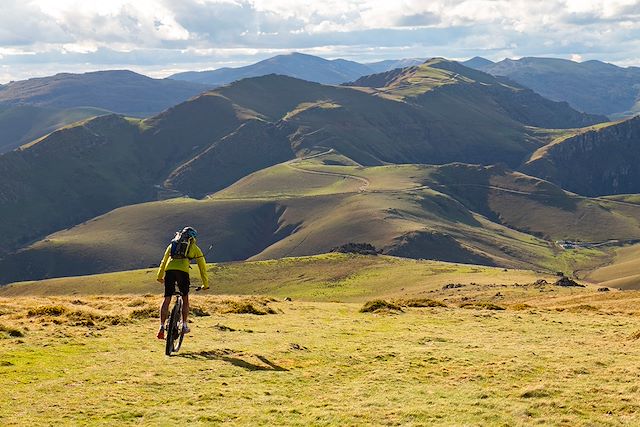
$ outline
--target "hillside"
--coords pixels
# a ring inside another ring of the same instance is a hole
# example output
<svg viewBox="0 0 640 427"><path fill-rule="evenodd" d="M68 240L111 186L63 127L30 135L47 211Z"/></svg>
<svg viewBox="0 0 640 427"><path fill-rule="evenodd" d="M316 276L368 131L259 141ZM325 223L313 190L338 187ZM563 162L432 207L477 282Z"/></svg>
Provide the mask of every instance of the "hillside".
<svg viewBox="0 0 640 427"><path fill-rule="evenodd" d="M208 271L215 286L208 292L223 295L267 295L280 298L291 297L297 300L318 301L364 302L372 298L418 297L427 292L440 291L445 284L456 283L469 285L488 286L497 283L532 283L541 278L551 281L553 277L526 270L506 270L500 268L383 256L368 256L351 254L330 253L304 257L291 257L275 260L218 263L208 265ZM0 297L78 295L122 295L157 293L159 285L148 277L157 271L148 268L144 269L86 276L60 278L37 281L16 283L0 288ZM200 279L196 273L194 283ZM331 282L336 286L328 287Z"/></svg>
<svg viewBox="0 0 640 427"><path fill-rule="evenodd" d="M304 80L325 84L337 84L353 80L363 75L373 72L368 66L355 62L341 59L329 60L315 56L295 52L287 55L278 55L251 65L235 68L223 68L207 71L177 73L168 78L175 80L181 80L215 86L221 86L241 79L275 74L288 76Z"/></svg>
<svg viewBox="0 0 640 427"><path fill-rule="evenodd" d="M550 181L576 193L591 196L632 193L640 193L640 169L638 165L640 158L640 116L620 122L585 130L574 136L560 138L535 152L523 167L523 171Z"/></svg>
<svg viewBox="0 0 640 427"><path fill-rule="evenodd" d="M95 273L143 267L156 263L168 237L187 222L198 229L203 247L213 241L215 248L209 259L216 262L250 259L267 259L323 253L346 242L370 242L387 254L407 257L572 273L586 270L609 260L608 248L564 250L554 244L555 240L595 242L613 239L640 238L640 207L576 197L547 182L501 168L456 164L440 166L413 165L369 167L335 165L340 156L330 153L302 162L289 162L256 172L204 200L176 199L124 207L70 229L53 234L0 262L5 281Z"/></svg>
<svg viewBox="0 0 640 427"><path fill-rule="evenodd" d="M488 103L492 96L462 89L455 96L442 92L405 101L396 95L382 96L360 88L326 86L282 76L271 75L238 82L190 100L144 121L105 116L57 132L19 151L0 156L0 206L7 215L0 228L6 239L5 253L48 234L81 222L120 206L153 200L163 194L186 194L198 198L219 190L254 171L299 156L333 149L361 165L379 165L387 163L422 163L441 164L454 161L489 164L503 162L515 167L546 142L494 104ZM452 72L440 68L427 68L441 76ZM66 189L54 198L49 197L60 185ZM509 105L517 105L521 99L514 95ZM415 90L424 90L422 82L417 82ZM490 76L475 72L484 79Z"/></svg>
<svg viewBox="0 0 640 427"><path fill-rule="evenodd" d="M108 114L108 111L89 107L83 107L63 109L25 105L17 106L0 106L0 154L14 149L67 125L95 116Z"/></svg>
<svg viewBox="0 0 640 427"><path fill-rule="evenodd" d="M507 59L493 64L468 64L496 76L504 76L523 85L552 100L568 102L572 107L580 111L616 117L633 114L639 111L637 103L640 99L640 68L634 67L625 68L598 61L586 61L580 63L564 59L527 57L516 60Z"/></svg>
<svg viewBox="0 0 640 427"><path fill-rule="evenodd" d="M6 240L1 255L47 234L82 222L120 206L157 199L162 187L158 187L176 166L192 158L194 150L233 131L241 122L229 102L219 96L204 96L173 108L147 121L128 119L114 115L102 116L58 131L21 149L0 156L0 206L5 212L0 228ZM209 111L216 111L214 116L209 115Z"/></svg>
<svg viewBox="0 0 640 427"><path fill-rule="evenodd" d="M123 114L139 117L151 116L207 90L210 86L167 79L153 79L130 71L115 70L92 72L81 74L62 73L53 76L12 82L0 87L0 105L8 106L25 105L66 109L80 107L92 107Z"/></svg>
<svg viewBox="0 0 640 427"><path fill-rule="evenodd" d="M0 207L6 214L0 228L5 240L1 255L6 277L43 277L140 267L156 261L156 248L139 248L140 258L108 255L112 250L86 236L104 235L108 247L118 232L99 228L110 221L131 222L130 228L156 233L151 224L160 231L158 245L179 225L178 218L201 209L199 218L211 240L224 242L216 260L235 260L321 253L348 241L370 241L389 254L492 265L574 270L573 256L558 259L548 239L575 234L589 240L595 233L585 234L569 225L582 211L572 208L559 224L538 225L508 219L507 213L492 214L485 205L465 204L463 195L453 192L437 180L417 192L407 191L406 182L417 182L418 188L428 182L404 177L384 191L363 195L336 182L314 183L314 198L303 184L294 197L261 200L256 195L240 200L199 199L221 190L252 173L297 158L325 153L338 165L380 166L392 164L445 164L453 162L488 165L503 163L514 170L553 135L571 134L576 130L550 131L527 125L566 122L565 128L582 121L595 122L599 118L575 112L562 104L549 102L527 90L506 85L491 76L448 61L434 60L414 69L406 69L389 85L381 88L329 86L277 75L248 79L208 92L143 121L112 115L92 119L58 131L16 151L0 156ZM635 234L632 212L614 219L603 216L602 221L613 221L610 232L601 235ZM184 204L151 204L156 212L149 214L147 205L122 207L184 195ZM344 175L359 175L346 169L342 172L308 174L345 179ZM230 229L245 236L241 243L234 243ZM361 187L370 177L355 177ZM95 223L81 223L106 213ZM463 227L448 216L460 217ZM282 192L274 183L271 193ZM69 263L57 263L53 259L67 259ZM297 179L304 184L306 172ZM401 212L390 214L384 207ZM129 253L124 247L114 252Z"/></svg>
<svg viewBox="0 0 640 427"><path fill-rule="evenodd" d="M422 65L364 77L350 84L354 86L362 86L375 88L387 96L397 97L432 108L438 106L441 111L468 119L471 112L463 114L464 110L479 110L483 117L471 121L479 128L483 120L487 126L506 128L506 123L491 124L491 120L498 121L493 116L502 116L526 125L545 128L563 128L582 127L606 121L607 117L579 113L566 104L549 101L531 90L496 78L488 74L466 67L459 63L438 58L434 58Z"/></svg>

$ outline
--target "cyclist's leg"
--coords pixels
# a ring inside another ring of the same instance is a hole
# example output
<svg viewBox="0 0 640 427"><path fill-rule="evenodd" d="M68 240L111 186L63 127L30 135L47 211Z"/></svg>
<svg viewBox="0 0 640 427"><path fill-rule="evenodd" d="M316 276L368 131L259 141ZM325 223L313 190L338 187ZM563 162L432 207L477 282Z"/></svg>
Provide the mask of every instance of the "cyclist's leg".
<svg viewBox="0 0 640 427"><path fill-rule="evenodd" d="M161 306L160 315L160 319L161 325L165 325L168 315L169 308L172 296L175 292L176 279L175 270L170 270L165 272L165 276L164 283L165 287L164 294L164 298Z"/></svg>
<svg viewBox="0 0 640 427"><path fill-rule="evenodd" d="M184 324L187 324L188 320L189 306L189 293L190 281L189 274L185 272L179 272L178 275L178 281L177 279L179 289L183 296L182 319Z"/></svg>
<svg viewBox="0 0 640 427"><path fill-rule="evenodd" d="M183 323L186 324L188 323L189 303L189 296L190 295L187 294L183 295L183 302L182 313Z"/></svg>

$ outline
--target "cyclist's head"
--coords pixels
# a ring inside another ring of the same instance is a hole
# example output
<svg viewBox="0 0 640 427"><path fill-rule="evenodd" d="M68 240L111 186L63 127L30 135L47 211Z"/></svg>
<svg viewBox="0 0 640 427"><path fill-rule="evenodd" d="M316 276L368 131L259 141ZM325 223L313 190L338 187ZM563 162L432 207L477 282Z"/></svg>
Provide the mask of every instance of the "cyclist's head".
<svg viewBox="0 0 640 427"><path fill-rule="evenodd" d="M190 237L194 238L197 236L197 232L194 228L187 226L188 227L184 227L182 231L183 235L185 233Z"/></svg>

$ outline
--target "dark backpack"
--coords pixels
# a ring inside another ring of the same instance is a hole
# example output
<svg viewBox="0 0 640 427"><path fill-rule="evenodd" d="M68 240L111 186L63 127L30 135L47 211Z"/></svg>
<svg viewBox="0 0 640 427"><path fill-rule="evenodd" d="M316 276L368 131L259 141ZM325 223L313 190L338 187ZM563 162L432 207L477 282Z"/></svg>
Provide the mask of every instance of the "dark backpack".
<svg viewBox="0 0 640 427"><path fill-rule="evenodd" d="M185 232L176 232L175 236L171 242L171 257L174 259L181 259L188 258L188 254L190 246L191 241L191 237Z"/></svg>

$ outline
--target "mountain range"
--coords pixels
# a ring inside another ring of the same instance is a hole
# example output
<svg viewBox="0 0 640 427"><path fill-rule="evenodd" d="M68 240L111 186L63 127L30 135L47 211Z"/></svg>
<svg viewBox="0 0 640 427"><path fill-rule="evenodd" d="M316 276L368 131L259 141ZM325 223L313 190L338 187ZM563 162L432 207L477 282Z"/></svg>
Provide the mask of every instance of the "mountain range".
<svg viewBox="0 0 640 427"><path fill-rule="evenodd" d="M421 59L388 60L368 63L359 63L342 59L328 60L307 54L294 53L286 55L279 55L249 66L200 72L175 73L170 79L153 79L128 71L105 71L81 74L61 74L0 85L0 153L8 151L76 121L102 114L112 112L138 117L148 117L207 90L245 78L274 74L284 75L325 84L345 84L365 76L418 65L425 61ZM640 109L637 104L640 85L639 68L631 67L623 68L597 61L576 62L558 59L538 58L524 58L516 61L508 59L495 63L479 56L461 63L466 66L484 71L496 76L503 76L552 100L569 102L572 107L580 111L601 114L616 118L631 116Z"/></svg>
<svg viewBox="0 0 640 427"><path fill-rule="evenodd" d="M207 90L210 86L164 79L154 79L129 71L119 71L115 70L75 74L66 73L53 76L13 82L0 86L0 153L6 152L43 136L59 128L87 118L112 112L138 117L145 117L156 114L178 103L186 100Z"/></svg>
<svg viewBox="0 0 640 427"><path fill-rule="evenodd" d="M165 79L154 79L126 70L90 72L81 74L62 73L52 76L12 82L0 87L0 105L6 106L25 105L60 108L92 107L127 115L141 117L156 114L178 103L207 90L210 86Z"/></svg>
<svg viewBox="0 0 640 427"><path fill-rule="evenodd" d="M232 68L227 67L208 71L198 71L184 72L171 75L169 79L182 80L216 86L221 86L244 78L257 77L270 74L284 75L304 80L325 84L339 84L355 80L362 76L418 64L425 61L418 59L390 60L364 64L342 59L329 60L316 56L294 52L290 54L276 56L244 67Z"/></svg>
<svg viewBox="0 0 640 427"><path fill-rule="evenodd" d="M553 241L559 239L591 240L640 236L636 223L640 215L633 203L594 199L565 192L563 175L545 175L535 167L538 158L560 170L582 167L565 161L556 149L593 133L606 144L614 135L623 138L612 150L627 150L623 137L638 125L636 121L608 124L605 117L576 112L568 104L549 101L529 89L440 57L415 66L358 79L346 86L328 86L275 74L247 79L204 93L145 120L107 114L62 129L0 157L0 207L4 213L0 229L6 241L0 265L4 281L132 268L153 263L164 238L185 221L200 229L203 241L216 241L215 261L321 253L348 241L371 241L389 254L495 265L561 270L582 260L558 258ZM639 190L604 180L601 194ZM595 177L617 167L615 162L603 169L593 160L589 172Z"/></svg>
<svg viewBox="0 0 640 427"><path fill-rule="evenodd" d="M637 114L640 110L640 67L621 67L595 60L580 62L562 59L525 57L517 60L507 59L495 63L479 58L466 62L466 65L497 76L504 76L552 100L568 102L572 107L582 111L610 116L616 118Z"/></svg>

